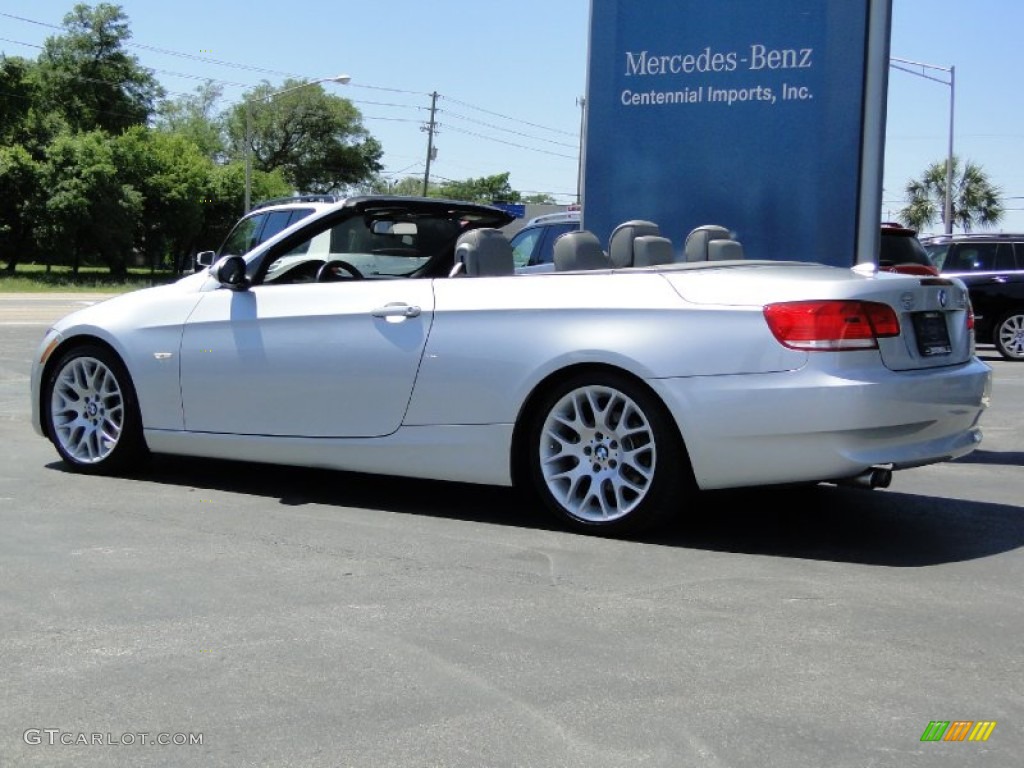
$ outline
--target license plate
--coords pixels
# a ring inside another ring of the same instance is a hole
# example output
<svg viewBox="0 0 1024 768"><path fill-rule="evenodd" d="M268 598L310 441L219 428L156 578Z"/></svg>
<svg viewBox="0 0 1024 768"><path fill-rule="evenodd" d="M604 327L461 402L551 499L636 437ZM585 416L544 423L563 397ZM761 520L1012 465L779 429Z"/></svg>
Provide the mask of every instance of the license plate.
<svg viewBox="0 0 1024 768"><path fill-rule="evenodd" d="M919 352L922 356L927 357L949 354L952 352L944 314L936 311L913 313L912 319Z"/></svg>

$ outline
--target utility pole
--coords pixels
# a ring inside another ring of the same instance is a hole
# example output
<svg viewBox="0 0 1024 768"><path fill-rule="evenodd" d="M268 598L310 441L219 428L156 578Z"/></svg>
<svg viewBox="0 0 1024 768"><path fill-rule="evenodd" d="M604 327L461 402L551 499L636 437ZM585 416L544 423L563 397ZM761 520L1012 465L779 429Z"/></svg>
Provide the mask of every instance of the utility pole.
<svg viewBox="0 0 1024 768"><path fill-rule="evenodd" d="M428 144L424 178L422 192L422 196L427 196L428 192L431 162L437 154L433 144L433 139L438 126L435 121L436 111L436 105L438 94L435 90L431 95L432 98L430 112L430 118L427 126L423 126L420 128L428 133Z"/></svg>

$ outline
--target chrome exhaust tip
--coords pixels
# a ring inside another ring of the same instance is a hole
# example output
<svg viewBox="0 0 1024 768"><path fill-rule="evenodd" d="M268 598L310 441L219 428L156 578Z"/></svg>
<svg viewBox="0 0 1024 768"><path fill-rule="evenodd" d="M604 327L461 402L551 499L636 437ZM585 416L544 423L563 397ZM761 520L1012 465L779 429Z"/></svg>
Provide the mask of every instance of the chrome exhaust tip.
<svg viewBox="0 0 1024 768"><path fill-rule="evenodd" d="M869 469L856 476L833 481L835 485L839 486L852 487L866 489L887 488L890 486L892 478L892 468L883 466L877 466Z"/></svg>

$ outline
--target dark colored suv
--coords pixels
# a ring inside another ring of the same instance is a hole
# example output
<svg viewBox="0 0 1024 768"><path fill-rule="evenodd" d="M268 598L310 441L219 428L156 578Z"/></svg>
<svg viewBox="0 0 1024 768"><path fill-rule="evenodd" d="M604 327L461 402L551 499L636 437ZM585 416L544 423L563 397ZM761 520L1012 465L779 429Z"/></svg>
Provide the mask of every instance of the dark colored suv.
<svg viewBox="0 0 1024 768"><path fill-rule="evenodd" d="M554 242L560 235L580 229L580 212L576 210L543 215L530 220L526 225L512 236L511 241L516 271L522 273L554 271L553 252Z"/></svg>
<svg viewBox="0 0 1024 768"><path fill-rule="evenodd" d="M1024 361L1024 234L972 234L940 235L921 239L930 258L942 274L959 278L967 285L975 317L976 339L981 343L992 343L1006 360Z"/></svg>

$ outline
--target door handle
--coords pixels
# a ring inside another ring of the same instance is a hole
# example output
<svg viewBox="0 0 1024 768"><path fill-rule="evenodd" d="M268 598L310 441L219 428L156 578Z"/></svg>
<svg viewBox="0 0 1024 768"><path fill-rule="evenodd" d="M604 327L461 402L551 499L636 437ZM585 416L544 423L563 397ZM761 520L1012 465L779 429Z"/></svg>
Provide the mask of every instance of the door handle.
<svg viewBox="0 0 1024 768"><path fill-rule="evenodd" d="M372 316L380 318L398 317L405 318L412 318L420 315L422 310L418 306L401 303L390 303L384 306L376 308L371 311Z"/></svg>

